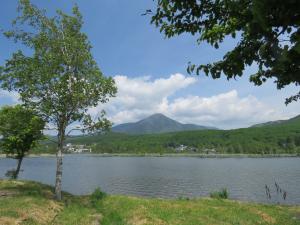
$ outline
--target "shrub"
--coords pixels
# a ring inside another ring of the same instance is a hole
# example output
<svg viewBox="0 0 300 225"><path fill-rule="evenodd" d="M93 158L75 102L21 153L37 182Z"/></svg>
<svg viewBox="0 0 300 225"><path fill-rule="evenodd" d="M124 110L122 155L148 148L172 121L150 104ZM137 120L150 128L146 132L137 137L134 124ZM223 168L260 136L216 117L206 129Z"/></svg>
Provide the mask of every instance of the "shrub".
<svg viewBox="0 0 300 225"><path fill-rule="evenodd" d="M94 207L97 206L98 203L105 197L106 197L107 194L104 192L102 192L100 188L96 188L94 192L90 195L90 199L91 203Z"/></svg>
<svg viewBox="0 0 300 225"><path fill-rule="evenodd" d="M229 194L226 188L224 188L219 191L214 192L210 193L210 197L212 198L221 199L228 199Z"/></svg>
<svg viewBox="0 0 300 225"><path fill-rule="evenodd" d="M179 195L178 200L184 200L189 201L191 199L188 197L180 196Z"/></svg>

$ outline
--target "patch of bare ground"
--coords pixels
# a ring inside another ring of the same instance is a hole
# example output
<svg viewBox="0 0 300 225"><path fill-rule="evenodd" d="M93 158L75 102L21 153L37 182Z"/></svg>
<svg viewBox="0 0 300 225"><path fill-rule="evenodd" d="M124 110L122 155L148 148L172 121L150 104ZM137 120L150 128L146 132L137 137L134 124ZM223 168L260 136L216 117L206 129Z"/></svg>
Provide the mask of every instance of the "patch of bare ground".
<svg viewBox="0 0 300 225"><path fill-rule="evenodd" d="M47 205L46 208L42 209L40 208L34 212L30 213L28 211L29 216L33 218L41 224L49 224L49 221L52 221L61 210L63 210L63 206L62 203L57 202L53 200L50 200Z"/></svg>
<svg viewBox="0 0 300 225"><path fill-rule="evenodd" d="M15 218L5 217L0 217L0 224L3 225L16 225L18 224Z"/></svg>
<svg viewBox="0 0 300 225"><path fill-rule="evenodd" d="M268 223L269 224L275 224L276 222L276 221L273 217L266 213L254 208L251 208L250 211L260 216L262 220Z"/></svg>
<svg viewBox="0 0 300 225"><path fill-rule="evenodd" d="M128 222L128 224L137 225L166 225L167 223L162 220L157 218L153 219L148 219L150 218L145 217L145 215L133 215Z"/></svg>
<svg viewBox="0 0 300 225"><path fill-rule="evenodd" d="M158 218L151 218L148 216L147 215L147 209L144 207L146 206L142 206L140 207L133 212L135 213L133 213L128 221L128 224L135 225L166 225L167 223L162 220Z"/></svg>
<svg viewBox="0 0 300 225"><path fill-rule="evenodd" d="M4 189L0 190L0 197L11 197L17 195L19 192L11 190L4 190L6 189L2 190Z"/></svg>
<svg viewBox="0 0 300 225"><path fill-rule="evenodd" d="M51 224L51 222L62 209L64 207L59 203L52 200L46 203L48 204L42 207L37 205L33 205L29 208L28 209L24 209L20 208L15 211L19 214L19 218L15 218L3 217L0 218L0 224L3 225L17 225L21 224L26 221L31 220L35 221L38 224L44 225L49 224Z"/></svg>
<svg viewBox="0 0 300 225"><path fill-rule="evenodd" d="M101 221L103 217L102 214L94 214L89 216L91 217L93 221L90 225L101 225Z"/></svg>
<svg viewBox="0 0 300 225"><path fill-rule="evenodd" d="M293 215L293 219L297 221L300 221L300 209L295 207L294 207L290 209L292 210L291 211Z"/></svg>

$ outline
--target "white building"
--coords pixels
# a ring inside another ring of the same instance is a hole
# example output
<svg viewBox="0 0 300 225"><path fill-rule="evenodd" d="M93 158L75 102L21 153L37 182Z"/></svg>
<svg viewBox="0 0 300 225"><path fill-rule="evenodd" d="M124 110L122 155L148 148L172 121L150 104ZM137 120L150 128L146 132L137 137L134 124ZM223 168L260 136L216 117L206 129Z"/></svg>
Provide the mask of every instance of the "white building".
<svg viewBox="0 0 300 225"><path fill-rule="evenodd" d="M182 145L183 144L180 145L174 149L178 152L185 151L186 150L188 146Z"/></svg>
<svg viewBox="0 0 300 225"><path fill-rule="evenodd" d="M91 148L88 148L84 145L74 145L70 143L67 143L65 147L65 150L70 153L90 153L92 152Z"/></svg>

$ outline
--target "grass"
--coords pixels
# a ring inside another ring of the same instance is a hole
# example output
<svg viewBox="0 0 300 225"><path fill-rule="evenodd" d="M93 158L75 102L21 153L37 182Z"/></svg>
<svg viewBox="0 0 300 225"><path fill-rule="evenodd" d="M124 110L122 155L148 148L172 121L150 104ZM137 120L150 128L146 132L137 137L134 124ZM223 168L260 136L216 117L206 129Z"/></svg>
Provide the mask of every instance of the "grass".
<svg viewBox="0 0 300 225"><path fill-rule="evenodd" d="M219 199L228 199L229 194L226 188L224 188L219 191L217 191L210 193L210 197L212 198Z"/></svg>
<svg viewBox="0 0 300 225"><path fill-rule="evenodd" d="M51 187L34 182L0 180L0 225L21 224L35 225L46 224L93 224L93 217L96 213L96 210L89 206L88 198L83 196L76 197L64 192L64 202L55 202Z"/></svg>
<svg viewBox="0 0 300 225"><path fill-rule="evenodd" d="M104 195L99 189L92 196L74 196L64 192L64 199L61 203L53 200L52 187L34 182L24 181L14 181L0 180L0 225L21 224L26 224L31 225L35 224L82 225L94 224L109 225L177 225L183 225L220 224L224 225L228 224L272 224L285 225L300 224L300 206L290 206L268 205L249 203L220 199L207 198L203 199L182 199L178 200L152 199L134 197L110 195Z"/></svg>

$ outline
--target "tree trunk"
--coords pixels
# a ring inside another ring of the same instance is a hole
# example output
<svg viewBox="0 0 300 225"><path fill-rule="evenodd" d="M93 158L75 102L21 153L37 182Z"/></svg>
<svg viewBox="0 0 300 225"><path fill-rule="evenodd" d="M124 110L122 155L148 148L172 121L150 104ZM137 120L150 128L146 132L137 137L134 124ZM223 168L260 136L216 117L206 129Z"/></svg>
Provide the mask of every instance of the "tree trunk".
<svg viewBox="0 0 300 225"><path fill-rule="evenodd" d="M57 153L57 161L56 176L55 191L55 195L56 199L60 201L62 199L61 192L61 188L62 182L61 184L62 178L62 150L59 146Z"/></svg>
<svg viewBox="0 0 300 225"><path fill-rule="evenodd" d="M12 178L17 179L19 174L22 162L23 158L23 156L20 156L18 159L17 169L16 169L14 173L14 177Z"/></svg>
<svg viewBox="0 0 300 225"><path fill-rule="evenodd" d="M65 133L64 129L60 129L59 133L58 134L58 147L56 156L57 158L56 178L55 187L55 196L58 201L62 200L61 188L62 184L62 174L63 166L62 168L63 161L62 157L63 145Z"/></svg>

